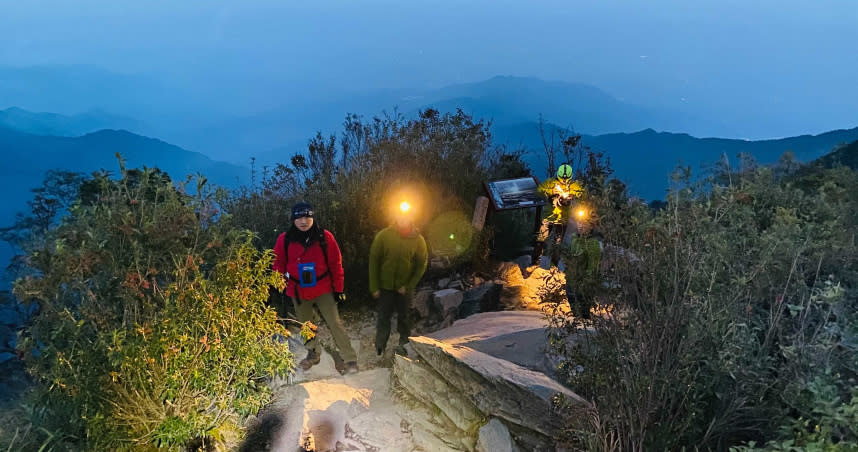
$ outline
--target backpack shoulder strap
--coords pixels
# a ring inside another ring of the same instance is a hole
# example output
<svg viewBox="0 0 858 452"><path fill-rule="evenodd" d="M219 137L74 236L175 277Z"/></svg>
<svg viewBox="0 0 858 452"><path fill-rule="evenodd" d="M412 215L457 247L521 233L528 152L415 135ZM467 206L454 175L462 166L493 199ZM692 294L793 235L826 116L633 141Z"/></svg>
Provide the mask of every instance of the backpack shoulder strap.
<svg viewBox="0 0 858 452"><path fill-rule="evenodd" d="M326 267L329 267L327 250L326 230L322 228L320 234L319 239L319 243L323 253L326 265Z"/></svg>
<svg viewBox="0 0 858 452"><path fill-rule="evenodd" d="M288 238L288 234L284 233L283 248L282 252L283 258L285 263L288 264L288 251L290 242L289 242Z"/></svg>

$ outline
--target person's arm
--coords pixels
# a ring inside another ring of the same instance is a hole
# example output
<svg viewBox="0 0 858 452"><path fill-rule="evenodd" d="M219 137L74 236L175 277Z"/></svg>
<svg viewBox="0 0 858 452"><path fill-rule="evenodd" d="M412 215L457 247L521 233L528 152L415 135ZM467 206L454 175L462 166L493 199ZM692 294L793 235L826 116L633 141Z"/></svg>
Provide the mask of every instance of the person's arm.
<svg viewBox="0 0 858 452"><path fill-rule="evenodd" d="M543 195L546 199L550 199L554 192L553 188L556 181L552 178L548 178L539 184L537 189L539 193Z"/></svg>
<svg viewBox="0 0 858 452"><path fill-rule="evenodd" d="M370 293L375 294L380 288L380 270L383 251L383 241L382 234L384 229L376 234L371 246L369 258L369 289Z"/></svg>
<svg viewBox="0 0 858 452"><path fill-rule="evenodd" d="M328 271L331 278L333 290L336 293L340 293L344 292L344 271L342 261L342 256L341 251L335 238L329 231L325 230L324 232L327 245L327 257Z"/></svg>
<svg viewBox="0 0 858 452"><path fill-rule="evenodd" d="M272 265L272 269L282 274L286 274L286 256L284 256L284 251L285 233L281 233L277 238L273 250L275 257Z"/></svg>
<svg viewBox="0 0 858 452"><path fill-rule="evenodd" d="M428 264L428 252L426 243L422 235L418 235L417 240L417 248L413 258L412 271L408 284L407 289L414 290L425 272Z"/></svg>

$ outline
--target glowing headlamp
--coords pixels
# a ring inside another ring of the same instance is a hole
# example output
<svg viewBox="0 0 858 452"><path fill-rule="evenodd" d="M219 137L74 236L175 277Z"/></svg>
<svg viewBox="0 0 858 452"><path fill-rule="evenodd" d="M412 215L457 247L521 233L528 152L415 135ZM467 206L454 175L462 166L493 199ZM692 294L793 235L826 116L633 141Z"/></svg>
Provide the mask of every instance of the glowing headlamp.
<svg viewBox="0 0 858 452"><path fill-rule="evenodd" d="M399 206L399 210L404 213L409 212L411 208L411 205L406 201L402 201Z"/></svg>

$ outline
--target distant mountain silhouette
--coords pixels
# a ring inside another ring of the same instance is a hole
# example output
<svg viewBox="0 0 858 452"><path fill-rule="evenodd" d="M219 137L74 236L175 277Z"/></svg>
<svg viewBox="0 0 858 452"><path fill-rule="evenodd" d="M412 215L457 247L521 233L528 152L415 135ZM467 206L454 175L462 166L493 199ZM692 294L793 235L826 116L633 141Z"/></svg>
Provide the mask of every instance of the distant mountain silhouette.
<svg viewBox="0 0 858 452"><path fill-rule="evenodd" d="M618 177L628 182L631 191L647 199L662 199L668 184L669 175L678 164L690 166L694 172L699 173L716 162L725 154L734 163L738 154L745 152L751 154L762 164L774 163L785 151L792 151L800 161L808 162L832 151L836 146L858 140L858 127L846 130L838 130L815 135L805 135L779 139L754 141L716 138L698 138L685 134L658 132L648 129L633 133L622 133L582 136L583 144L597 150L604 151L610 159ZM538 123L530 122L494 129L494 142L505 143L514 148L522 146L532 150L528 158L539 178L546 175L542 141L538 129ZM551 124L545 124L546 134L559 128Z"/></svg>
<svg viewBox="0 0 858 452"><path fill-rule="evenodd" d="M165 171L176 181L181 181L189 174L201 173L214 183L227 186L235 186L239 180L249 177L249 170L240 166L214 161L202 154L185 150L165 142L120 130L102 130L79 137L67 137L36 135L0 127L0 147L3 151L4 164L0 169L0 187L6 200L0 210L0 222L7 224L12 221L15 212L24 210L32 188L40 186L46 171L53 169L59 169L89 173L101 169L106 169L116 173L119 168L114 153L119 152L126 161L127 167L157 167Z"/></svg>
<svg viewBox="0 0 858 452"><path fill-rule="evenodd" d="M265 163L271 163L288 155L286 149L293 148L292 152L301 151L308 138L318 129L326 133L338 132L346 112L372 117L396 109L407 116L415 116L418 111L432 107L442 112L455 112L458 108L477 118L491 120L496 128L511 127L539 119L540 113L546 121L566 127L573 127L581 133L596 134L640 130L651 126L664 130L685 131L702 122L717 123L696 117L689 112L654 109L626 103L591 85L550 81L529 77L498 76L481 82L453 85L437 89L419 91L407 90L390 90L324 102L309 106L288 105L276 111L222 122L199 134L205 136L206 144L194 147L198 149L221 149L245 149ZM725 136L732 134L727 126L718 126ZM264 151L266 144L271 151Z"/></svg>
<svg viewBox="0 0 858 452"><path fill-rule="evenodd" d="M406 107L419 102L421 108L432 107L443 111L455 111L457 107L474 116L490 119L500 126L535 120L540 114L548 121L565 127L570 126L580 133L595 134L632 131L653 127L665 130L686 131L703 120L689 113L650 108L627 103L613 97L596 87L584 84L542 80L530 77L497 76L481 82L449 86L423 95L404 103Z"/></svg>
<svg viewBox="0 0 858 452"><path fill-rule="evenodd" d="M133 130L142 126L139 121L97 110L71 116L62 115L54 113L38 113L29 111L16 107L11 107L0 111L0 126L27 133L38 135L67 136L78 136L104 129L120 129Z"/></svg>
<svg viewBox="0 0 858 452"><path fill-rule="evenodd" d="M251 175L248 168L212 160L202 154L188 151L160 140L145 137L121 130L102 130L77 137L46 136L26 133L0 126L0 149L3 155L3 164L0 168L0 190L3 194L4 201L0 209L0 226L12 225L17 212L27 213L26 202L32 198L31 189L41 186L46 172L53 169L68 170L89 173L103 168L117 174L120 168L114 153L119 152L126 161L127 167L157 167L167 172L174 181L183 181L188 174L202 173L210 182L224 186L236 186L239 180L243 181ZM12 250L5 244L0 244L0 268L5 267L12 255ZM8 283L0 272L0 288L6 288Z"/></svg>
<svg viewBox="0 0 858 452"><path fill-rule="evenodd" d="M20 67L0 65L0 108L7 108L16 106L32 111L48 111L66 114L97 109L121 112L125 114L139 110L148 103L154 103L169 99L157 94L165 90L165 84L151 78L115 73L92 65L45 65Z"/></svg>

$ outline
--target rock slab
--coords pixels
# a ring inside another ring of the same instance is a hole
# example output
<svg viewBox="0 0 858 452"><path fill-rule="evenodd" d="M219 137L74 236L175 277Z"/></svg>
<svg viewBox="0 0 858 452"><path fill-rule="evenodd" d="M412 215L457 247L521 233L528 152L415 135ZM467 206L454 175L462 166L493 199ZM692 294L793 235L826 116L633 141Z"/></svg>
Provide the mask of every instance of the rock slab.
<svg viewBox="0 0 858 452"><path fill-rule="evenodd" d="M562 394L575 408L585 412L591 405L579 396L542 373L530 370L511 362L496 358L465 346L448 344L428 337L419 336L410 338L412 345L422 359L426 362L452 386L456 388L484 413L527 428L550 438L561 426L561 419L553 411L552 400L556 394Z"/></svg>
<svg viewBox="0 0 858 452"><path fill-rule="evenodd" d="M476 452L516 452L518 449L513 440L508 429L501 421L496 418L492 418L489 422L482 426L479 430L478 441L476 447Z"/></svg>
<svg viewBox="0 0 858 452"><path fill-rule="evenodd" d="M449 327L426 335L425 336L453 345L463 345L497 358L512 362L528 369L539 371L549 376L554 377L558 362L549 358L547 329L549 325L545 314L539 311L500 311L478 313L465 319L458 320Z"/></svg>
<svg viewBox="0 0 858 452"><path fill-rule="evenodd" d="M484 416L469 400L462 398L460 393L433 370L427 366L396 354L393 369L393 373L399 383L413 396L428 406L437 408L460 430L464 432L473 432L484 420Z"/></svg>

